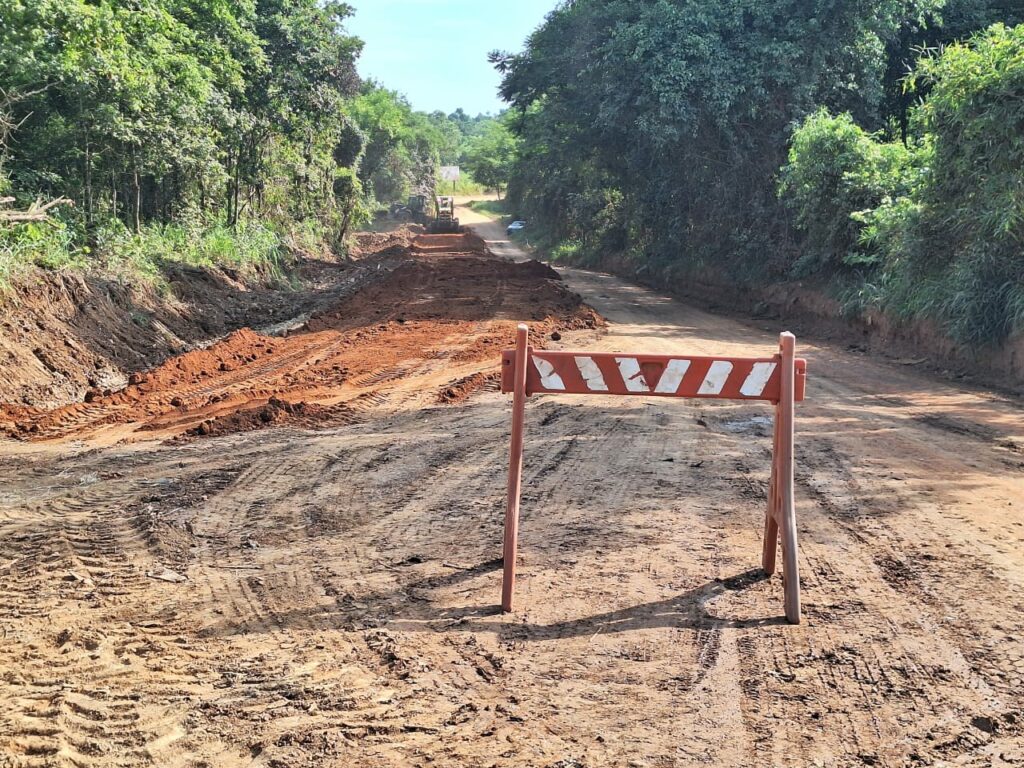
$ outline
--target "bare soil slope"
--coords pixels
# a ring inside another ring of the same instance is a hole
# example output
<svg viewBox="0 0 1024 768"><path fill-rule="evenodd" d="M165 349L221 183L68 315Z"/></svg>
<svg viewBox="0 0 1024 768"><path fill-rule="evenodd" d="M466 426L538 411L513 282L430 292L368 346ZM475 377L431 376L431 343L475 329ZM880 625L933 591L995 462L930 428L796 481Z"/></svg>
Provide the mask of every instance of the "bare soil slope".
<svg viewBox="0 0 1024 768"><path fill-rule="evenodd" d="M319 309L279 339L243 327L210 345L171 358L153 369L132 374L123 389L87 391L82 401L55 410L12 405L0 406L0 426L17 438L33 440L78 437L115 441L144 433L148 436L205 435L286 422L295 417L307 426L351 423L362 409L379 407L387 397L438 399L454 385L468 395L465 379L486 384L477 374L496 371L497 355L517 320L529 321L541 337L550 332L599 326L599 319L565 288L556 272L536 262L519 263L493 258L475 236L419 236L410 243L388 246L389 263L378 262L363 287Z"/></svg>
<svg viewBox="0 0 1024 768"><path fill-rule="evenodd" d="M266 389L267 407L286 409L298 390L317 421L323 387L344 400L347 385L387 394L352 423L286 421L276 428L182 441L188 419L173 413L172 443L153 441L130 424L114 447L105 428L39 420L46 442L0 441L0 766L516 766L1010 766L1024 763L1024 433L1020 403L983 390L965 390L831 346L802 345L810 362L809 399L798 412L798 485L806 623L794 628L781 620L781 583L757 571L769 464L767 411L755 405L632 399L539 399L529 403L519 608L511 617L496 614L508 428L507 398L486 388L452 405L437 405L443 380L483 374L514 319L546 314L509 264L424 251L404 279L398 270L369 292L401 279L413 292L365 324L380 299L367 292L366 309L323 314L295 335L227 340L270 346L280 365L271 373L212 370L212 383L241 402ZM773 349L774 336L601 275L571 270L565 280L609 321L607 332L565 330L562 347L749 355ZM144 413L164 395L142 393L141 423L161 428L168 413ZM477 224L496 252L518 257L493 224ZM407 332L422 354L394 362ZM492 307L485 319L467 315L474 303ZM575 308L558 315L569 326L582 316ZM208 384L170 385L180 395Z"/></svg>
<svg viewBox="0 0 1024 768"><path fill-rule="evenodd" d="M267 271L245 277L229 269L173 267L165 287L125 282L97 274L36 272L28 277L15 292L3 295L0 309L0 402L51 408L80 400L87 391L123 388L130 374L150 367L199 343L248 325L273 325L337 299L372 277L378 260L373 253L366 263L306 258L288 267L288 277L301 287L300 291L289 290L284 275Z"/></svg>

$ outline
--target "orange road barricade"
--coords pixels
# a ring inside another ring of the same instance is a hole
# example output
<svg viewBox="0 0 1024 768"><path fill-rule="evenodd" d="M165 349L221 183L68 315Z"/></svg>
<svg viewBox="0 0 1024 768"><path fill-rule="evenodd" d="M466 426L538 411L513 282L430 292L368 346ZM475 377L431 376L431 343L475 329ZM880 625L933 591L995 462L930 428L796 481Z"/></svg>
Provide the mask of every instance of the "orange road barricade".
<svg viewBox="0 0 1024 768"><path fill-rule="evenodd" d="M770 576L775 573L778 544L781 539L786 618L796 625L801 619L797 532L794 505L794 404L805 399L806 361L795 357L795 337L790 333L781 333L779 353L763 358L708 357L595 353L560 351L536 351L529 345L527 325L518 325L516 349L502 352L502 392L513 394L512 435L503 554L502 610L512 611L516 571L526 398L538 394L605 395L767 401L775 405L773 456L761 565Z"/></svg>

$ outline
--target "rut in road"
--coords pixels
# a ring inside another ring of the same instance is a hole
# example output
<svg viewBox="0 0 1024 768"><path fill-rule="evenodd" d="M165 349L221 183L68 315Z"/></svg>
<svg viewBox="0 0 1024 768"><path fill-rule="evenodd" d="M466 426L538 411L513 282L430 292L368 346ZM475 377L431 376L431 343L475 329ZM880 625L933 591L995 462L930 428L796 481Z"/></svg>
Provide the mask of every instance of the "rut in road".
<svg viewBox="0 0 1024 768"><path fill-rule="evenodd" d="M509 411L505 397L485 388L449 406L439 403L440 376L426 398L399 394L354 422L310 430L295 424L198 440L159 442L142 433L113 448L64 440L4 444L0 489L0 760L16 766L444 766L933 765L1010 766L1024 758L1024 524L1021 403L989 392L971 391L829 345L802 343L810 368L808 399L798 410L798 493L806 622L793 628L781 616L781 583L757 571L771 448L766 407L740 403L549 397L528 404L518 611L497 615ZM604 275L563 269L565 282L608 320L607 331L567 330L557 347L746 356L772 351L775 334L685 306ZM418 357L461 377L462 343ZM474 224L498 253L521 258L489 223ZM511 340L511 323L494 336L495 350ZM358 375L388 380L390 363Z"/></svg>

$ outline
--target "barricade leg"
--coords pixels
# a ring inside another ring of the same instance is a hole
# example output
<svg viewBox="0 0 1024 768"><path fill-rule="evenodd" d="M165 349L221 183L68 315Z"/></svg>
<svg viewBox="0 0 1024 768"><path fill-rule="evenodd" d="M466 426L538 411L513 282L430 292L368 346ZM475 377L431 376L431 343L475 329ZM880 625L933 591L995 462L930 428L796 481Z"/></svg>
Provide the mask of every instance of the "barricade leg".
<svg viewBox="0 0 1024 768"><path fill-rule="evenodd" d="M778 406L776 406L774 416L771 474L769 484L762 556L762 568L769 577L775 573L779 533L778 516L779 505L778 500L778 491L779 421Z"/></svg>
<svg viewBox="0 0 1024 768"><path fill-rule="evenodd" d="M528 327L522 324L518 326L515 361L511 444L503 550L502 610L509 613L513 610L521 489L527 369L528 357Z"/></svg>
<svg viewBox="0 0 1024 768"><path fill-rule="evenodd" d="M779 502L779 527L782 539L784 575L785 613L790 623L797 624L801 622L801 607L799 573L799 556L794 501L794 453L795 381L796 377L795 360L795 337L789 333L783 333L780 339L781 357L781 390L778 411L777 481Z"/></svg>

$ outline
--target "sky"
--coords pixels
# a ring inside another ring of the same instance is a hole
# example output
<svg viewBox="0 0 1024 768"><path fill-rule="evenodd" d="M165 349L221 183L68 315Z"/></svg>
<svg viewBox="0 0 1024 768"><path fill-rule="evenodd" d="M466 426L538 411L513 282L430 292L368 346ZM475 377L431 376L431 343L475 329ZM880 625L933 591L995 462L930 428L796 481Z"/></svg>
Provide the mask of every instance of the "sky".
<svg viewBox="0 0 1024 768"><path fill-rule="evenodd" d="M347 0L355 9L355 16L347 20L346 28L364 41L365 45L359 64L360 75L380 81L387 88L404 93L415 109L429 112L442 109L448 115L460 106L469 114L496 113L506 106L497 95L500 76L487 61L487 53L496 49L520 52L527 37L557 4L559 0Z"/></svg>

